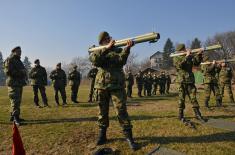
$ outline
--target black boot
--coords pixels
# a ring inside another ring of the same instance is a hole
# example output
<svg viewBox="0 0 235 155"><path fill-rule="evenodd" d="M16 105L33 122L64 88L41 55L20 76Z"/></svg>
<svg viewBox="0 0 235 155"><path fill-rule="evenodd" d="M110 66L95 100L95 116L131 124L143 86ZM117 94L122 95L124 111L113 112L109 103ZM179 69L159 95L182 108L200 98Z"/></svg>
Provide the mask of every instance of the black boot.
<svg viewBox="0 0 235 155"><path fill-rule="evenodd" d="M217 98L219 99L216 99L216 105L217 107L221 107L222 106L222 102L221 98Z"/></svg>
<svg viewBox="0 0 235 155"><path fill-rule="evenodd" d="M206 108L209 108L209 99L205 99L205 100L204 104Z"/></svg>
<svg viewBox="0 0 235 155"><path fill-rule="evenodd" d="M132 129L127 129L123 130L124 134L129 145L131 149L135 151L139 149L139 145L136 143L134 141L132 133Z"/></svg>
<svg viewBox="0 0 235 155"><path fill-rule="evenodd" d="M184 109L179 108L181 109L179 109L179 114L178 118L180 121L184 121L185 120L184 115Z"/></svg>
<svg viewBox="0 0 235 155"><path fill-rule="evenodd" d="M98 138L96 145L101 145L105 144L105 143L107 140L106 134L107 128L100 128Z"/></svg>
<svg viewBox="0 0 235 155"><path fill-rule="evenodd" d="M14 117L14 121L17 126L20 126L21 125L19 115L15 115Z"/></svg>
<svg viewBox="0 0 235 155"><path fill-rule="evenodd" d="M207 119L203 118L199 109L200 108L193 108L195 115L196 119L197 119L202 122L207 122Z"/></svg>

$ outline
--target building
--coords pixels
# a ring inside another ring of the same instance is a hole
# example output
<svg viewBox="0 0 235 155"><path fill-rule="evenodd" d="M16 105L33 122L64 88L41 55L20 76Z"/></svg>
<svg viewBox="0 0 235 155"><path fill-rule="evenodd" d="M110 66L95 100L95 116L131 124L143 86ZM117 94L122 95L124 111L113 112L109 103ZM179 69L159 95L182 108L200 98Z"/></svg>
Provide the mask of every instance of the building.
<svg viewBox="0 0 235 155"><path fill-rule="evenodd" d="M150 57L151 68L158 70L162 68L163 64L163 53L159 51L158 51L151 56Z"/></svg>

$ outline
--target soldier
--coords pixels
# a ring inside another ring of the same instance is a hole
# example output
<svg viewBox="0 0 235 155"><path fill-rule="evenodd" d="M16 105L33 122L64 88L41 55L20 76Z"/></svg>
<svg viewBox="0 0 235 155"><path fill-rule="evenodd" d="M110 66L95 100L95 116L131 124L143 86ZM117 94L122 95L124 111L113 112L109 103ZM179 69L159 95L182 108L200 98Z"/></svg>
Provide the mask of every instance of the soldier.
<svg viewBox="0 0 235 155"><path fill-rule="evenodd" d="M217 106L221 106L222 104L222 100L219 89L218 82L217 78L216 77L217 72L216 68L217 68L215 59L212 64L206 65L202 65L202 67L201 67L204 77L204 84L205 98L205 102L204 100L205 107L209 108L209 103L211 91L213 91L214 90L216 98L216 104ZM204 56L204 62L209 60L209 58L208 56Z"/></svg>
<svg viewBox="0 0 235 155"><path fill-rule="evenodd" d="M68 76L69 84L71 87L71 101L74 103L80 103L77 100L78 91L80 84L81 79L80 74L79 70L78 72L77 69L77 65L74 65L72 70L70 71Z"/></svg>
<svg viewBox="0 0 235 155"><path fill-rule="evenodd" d="M199 105L197 100L196 97L196 89L194 75L192 71L192 67L195 65L196 66L200 65L200 64L202 60L202 51L201 51L196 55L192 55L190 50L186 50L186 49L184 44L179 44L176 49L176 51L183 52L187 52L186 56L182 56L174 57L173 62L174 60L174 66L175 66L178 73L178 75L176 81L178 83L179 99L179 120L183 122L184 123L188 122L187 121L184 116L185 103L185 99L186 95L188 96L190 101L193 106L193 108L196 118L201 121L203 122L207 121L201 115L201 113L199 109Z"/></svg>
<svg viewBox="0 0 235 155"><path fill-rule="evenodd" d="M117 113L119 122L123 129L124 134L130 146L133 150L137 150L138 146L134 141L132 134L132 127L131 122L129 118L127 110L126 103L127 98L125 88L125 76L123 70L123 66L126 64L128 56L129 56L131 47L134 45L131 40L127 41L127 46L123 49L114 47L115 41L111 38L107 32L101 32L99 36L99 43L102 47L102 45L106 45L107 47L101 50L94 51L90 55L90 59L93 64L97 67L99 67L95 82L96 97L99 107L100 112L99 113L98 122L100 130L97 145L102 145L107 141L106 134L107 129L109 125L109 117L108 119L109 111L109 103L111 99L115 107Z"/></svg>
<svg viewBox="0 0 235 155"><path fill-rule="evenodd" d="M145 73L143 76L143 80L144 92L144 96L147 96L148 83L147 80L148 82L147 78L147 74Z"/></svg>
<svg viewBox="0 0 235 155"><path fill-rule="evenodd" d="M171 78L169 74L167 74L166 77L166 93L169 94L170 86L171 82Z"/></svg>
<svg viewBox="0 0 235 155"><path fill-rule="evenodd" d="M153 89L152 94L155 95L156 95L157 89L159 82L159 80L156 74L154 74L153 79Z"/></svg>
<svg viewBox="0 0 235 155"><path fill-rule="evenodd" d="M61 69L61 63L59 63L56 65L56 69L51 72L50 75L51 80L52 80L55 93L55 97L56 105L59 106L59 100L58 93L59 91L62 97L63 103L63 105L66 105L67 104L66 99L66 93L65 88L67 84L66 74L65 74L64 70Z"/></svg>
<svg viewBox="0 0 235 155"><path fill-rule="evenodd" d="M148 72L148 74L146 76L146 80L147 92L147 96L151 96L152 89L153 79L151 73L152 72Z"/></svg>
<svg viewBox="0 0 235 155"><path fill-rule="evenodd" d="M89 71L88 76L88 77L91 81L90 86L90 90L88 102L93 102L92 97L93 99L94 88L96 75L98 71L99 70L95 67L94 67Z"/></svg>
<svg viewBox="0 0 235 155"><path fill-rule="evenodd" d="M8 87L8 94L11 104L11 114L10 121L14 121L16 125L20 126L22 120L23 122L24 120L20 118L20 107L22 98L23 86L25 86L27 83L27 71L22 62L20 59L21 59L21 48L18 46L13 49L12 48L11 55L5 60L4 65L4 71L7 77L6 82L6 83Z"/></svg>
<svg viewBox="0 0 235 155"><path fill-rule="evenodd" d="M141 71L139 71L136 76L136 82L138 90L138 96L141 97L142 97L143 81L144 83L143 78L143 76Z"/></svg>
<svg viewBox="0 0 235 155"><path fill-rule="evenodd" d="M126 79L127 92L127 96L130 98L132 98L132 88L134 84L134 78L131 72L132 71L129 71L127 76Z"/></svg>
<svg viewBox="0 0 235 155"><path fill-rule="evenodd" d="M159 80L159 84L160 88L159 91L161 95L165 94L166 78L165 73L166 72L162 71L158 78Z"/></svg>
<svg viewBox="0 0 235 155"><path fill-rule="evenodd" d="M230 101L231 103L235 103L234 100L231 84L231 82L233 75L231 67L227 64L229 63L222 63L221 66L222 67L220 72L219 74L220 84L220 88L221 96L223 97L224 92L224 88L226 88L229 95Z"/></svg>
<svg viewBox="0 0 235 155"><path fill-rule="evenodd" d="M39 59L36 59L34 62L35 65L29 73L29 77L31 80L31 85L33 86L34 96L34 102L37 107L40 107L39 104L38 90L40 91L44 106L44 107L48 107L48 103L46 94L46 90L45 86L47 85L47 73L45 68L40 65L40 63Z"/></svg>

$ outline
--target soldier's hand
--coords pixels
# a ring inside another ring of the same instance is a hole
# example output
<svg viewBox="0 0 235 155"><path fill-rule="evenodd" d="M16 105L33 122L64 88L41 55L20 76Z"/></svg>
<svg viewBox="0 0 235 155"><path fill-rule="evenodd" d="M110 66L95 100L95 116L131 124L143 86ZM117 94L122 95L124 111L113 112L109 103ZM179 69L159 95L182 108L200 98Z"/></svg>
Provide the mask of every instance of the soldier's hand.
<svg viewBox="0 0 235 155"><path fill-rule="evenodd" d="M214 66L216 63L216 61L214 59L212 63Z"/></svg>
<svg viewBox="0 0 235 155"><path fill-rule="evenodd" d="M110 49L114 46L115 42L115 40L111 40L108 45L107 48Z"/></svg>
<svg viewBox="0 0 235 155"><path fill-rule="evenodd" d="M190 56L191 54L191 50L189 49L187 49L186 57Z"/></svg>
<svg viewBox="0 0 235 155"><path fill-rule="evenodd" d="M127 43L127 48L132 48L130 47L134 46L134 42L132 40L128 40Z"/></svg>
<svg viewBox="0 0 235 155"><path fill-rule="evenodd" d="M204 49L205 48L200 48L198 54L199 55L203 53Z"/></svg>

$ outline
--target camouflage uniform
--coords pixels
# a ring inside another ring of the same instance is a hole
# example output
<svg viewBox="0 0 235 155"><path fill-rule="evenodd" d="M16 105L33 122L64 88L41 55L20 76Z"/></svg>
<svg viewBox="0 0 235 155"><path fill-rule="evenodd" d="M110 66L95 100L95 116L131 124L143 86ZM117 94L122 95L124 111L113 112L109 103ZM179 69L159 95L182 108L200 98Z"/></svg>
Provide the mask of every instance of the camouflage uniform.
<svg viewBox="0 0 235 155"><path fill-rule="evenodd" d="M36 66L32 68L32 69L29 73L29 77L31 80L31 85L33 86L34 96L34 102L36 106L39 106L39 103L38 90L40 91L41 95L44 105L44 106L48 106L48 103L46 94L45 90L46 90L45 86L47 85L47 73L45 68L39 65L36 65ZM35 63L38 63L39 61L39 60L37 61L36 59Z"/></svg>
<svg viewBox="0 0 235 155"><path fill-rule="evenodd" d="M153 79L153 89L152 94L155 95L156 95L157 89L159 82L159 80L156 74L154 74Z"/></svg>
<svg viewBox="0 0 235 155"><path fill-rule="evenodd" d="M88 102L92 102L92 101L94 90L95 81L96 75L98 71L99 70L95 67L91 69L88 74L88 77L91 81L90 86L90 90Z"/></svg>
<svg viewBox="0 0 235 155"><path fill-rule="evenodd" d="M222 67L219 75L220 83L220 88L221 96L223 96L224 92L224 88L226 88L229 95L230 101L232 103L234 103L234 99L232 89L231 82L233 75L232 70L230 66L226 66Z"/></svg>
<svg viewBox="0 0 235 155"><path fill-rule="evenodd" d="M178 83L179 101L179 119L183 121L184 121L185 98L186 96L187 95L190 101L193 106L193 109L195 113L196 118L202 120L204 120L201 115L200 111L199 110L199 105L197 100L196 95L197 90L195 84L195 80L194 75L192 71L192 68L195 64L195 66L199 66L202 60L202 54L199 54L199 55L192 56L194 55L184 56L178 56L173 58L174 66L176 67L177 73L176 83ZM183 44L179 44L176 49L176 51L185 51L185 45Z"/></svg>
<svg viewBox="0 0 235 155"><path fill-rule="evenodd" d="M148 73L146 76L146 82L147 92L147 96L151 96L152 89L153 79L151 73Z"/></svg>
<svg viewBox="0 0 235 155"><path fill-rule="evenodd" d="M171 78L170 75L166 75L166 93L169 94L170 86L171 82Z"/></svg>
<svg viewBox="0 0 235 155"><path fill-rule="evenodd" d="M10 100L11 106L11 111L10 109L11 115L11 121L14 119L17 125L19 125L20 117L19 119L20 113L20 107L22 98L23 86L25 86L27 83L27 73L26 69L23 64L21 60L20 61L20 56L16 55L15 52L16 50L20 50L21 51L20 47L17 47L12 50L12 54L5 60L4 65L4 71L7 77L6 82L6 83L8 87L8 95Z"/></svg>
<svg viewBox="0 0 235 155"><path fill-rule="evenodd" d="M205 98L205 102L204 102L206 107L208 107L210 98L211 91L213 91L214 90L216 98L216 102L217 106L220 106L221 104L221 97L219 89L218 82L216 76L216 65L214 64L211 64L207 65L202 65L202 67L201 68L204 75L204 86Z"/></svg>
<svg viewBox="0 0 235 155"><path fill-rule="evenodd" d="M68 76L69 84L71 87L71 101L75 102L73 103L78 103L77 99L78 91L80 84L81 78L80 73L81 72L77 71L77 66L74 66L72 71L70 72L69 72Z"/></svg>
<svg viewBox="0 0 235 155"><path fill-rule="evenodd" d="M158 79L159 79L159 83L160 89L159 90L160 94L165 94L166 78L165 73L162 72L159 76Z"/></svg>
<svg viewBox="0 0 235 155"><path fill-rule="evenodd" d="M58 68L54 70L50 73L50 77L53 83L53 85L55 93L55 100L57 105L59 105L59 100L58 93L59 91L62 97L63 103L63 105L67 104L66 99L66 93L65 88L67 84L66 74L65 74L64 70L60 69L62 68ZM62 65L60 64L60 63L56 65L58 66Z"/></svg>
<svg viewBox="0 0 235 155"><path fill-rule="evenodd" d="M144 92L144 96L147 96L148 83L147 80L148 82L147 75L148 74L144 74L143 76L143 80Z"/></svg>
<svg viewBox="0 0 235 155"><path fill-rule="evenodd" d="M138 90L138 96L141 97L142 97L143 81L143 76L141 72L139 72L136 76L136 82Z"/></svg>
<svg viewBox="0 0 235 155"><path fill-rule="evenodd" d="M134 78L131 72L129 72L126 78L126 82L127 92L127 96L131 98L132 96L132 88L134 84Z"/></svg>

